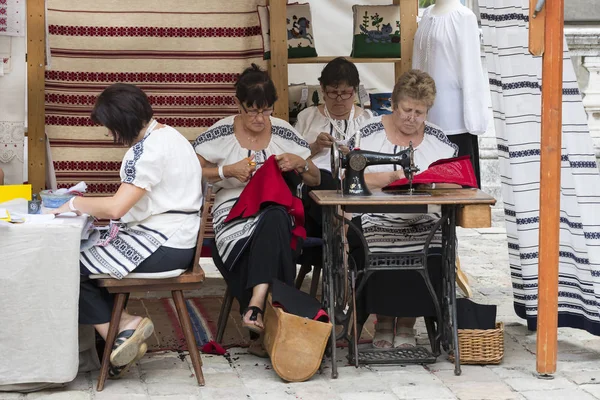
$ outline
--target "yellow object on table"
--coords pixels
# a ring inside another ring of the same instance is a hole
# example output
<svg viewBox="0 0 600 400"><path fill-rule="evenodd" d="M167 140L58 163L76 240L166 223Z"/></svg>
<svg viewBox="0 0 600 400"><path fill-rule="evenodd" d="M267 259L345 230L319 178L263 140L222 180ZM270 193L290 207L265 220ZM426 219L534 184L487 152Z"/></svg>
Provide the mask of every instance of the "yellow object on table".
<svg viewBox="0 0 600 400"><path fill-rule="evenodd" d="M0 203L15 199L23 198L30 201L32 197L32 188L31 184L23 184L21 185L0 185Z"/></svg>

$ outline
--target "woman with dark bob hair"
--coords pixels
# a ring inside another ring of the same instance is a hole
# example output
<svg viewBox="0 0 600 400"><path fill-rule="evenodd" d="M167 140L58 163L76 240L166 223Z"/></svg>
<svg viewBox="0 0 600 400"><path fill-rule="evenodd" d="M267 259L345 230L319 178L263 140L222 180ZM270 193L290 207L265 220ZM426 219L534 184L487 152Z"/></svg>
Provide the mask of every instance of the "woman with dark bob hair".
<svg viewBox="0 0 600 400"><path fill-rule="evenodd" d="M358 130L363 124L373 116L369 110L365 110L354 104L360 83L359 72L354 64L342 57L337 57L326 65L322 71L319 80L324 97L324 104L307 108L299 113L295 127L310 145L311 159L320 170L321 176L321 185L311 189L315 190L326 189L336 189L336 177L332 177L330 155L334 141L338 143L342 151L347 152L347 142ZM308 236L321 237L321 209L312 200L305 196L305 208L307 232Z"/></svg>
<svg viewBox="0 0 600 400"><path fill-rule="evenodd" d="M73 212L111 220L110 228L101 235L94 245L82 251L80 258L81 278L79 308L79 323L92 324L103 338L107 337L114 299L104 288L99 288L89 276L105 273L116 279L122 279L132 272L159 277L170 277L179 275L192 265L200 223L199 212L202 202L201 167L189 141L174 128L160 123L153 118L153 111L145 93L136 86L119 83L108 87L98 97L91 116L92 120L107 128L114 141L129 146L122 162L120 173L121 183L116 193L110 197L74 197L53 213ZM145 340L154 332L151 319L131 315L123 311L115 344L110 359L112 365L109 374L114 378L146 353Z"/></svg>
<svg viewBox="0 0 600 400"><path fill-rule="evenodd" d="M231 292L239 300L243 326L255 333L261 333L264 329L262 314L269 285L275 277L292 286L296 271L290 244L292 227L290 217L281 211L281 207L269 206L261 210L259 214L252 217L224 222L255 170L272 155L276 156L277 165L282 172L296 171L306 185L319 185L320 177L318 170L310 159L309 145L286 121L272 117L274 103L277 99L275 87L268 74L252 63L239 77L235 85L236 93L235 101L239 109L239 114L227 117L217 122L197 138L194 145L203 168L203 178L215 186L215 201L213 211L213 220L216 237L215 242L222 265L217 265L224 277Z"/></svg>

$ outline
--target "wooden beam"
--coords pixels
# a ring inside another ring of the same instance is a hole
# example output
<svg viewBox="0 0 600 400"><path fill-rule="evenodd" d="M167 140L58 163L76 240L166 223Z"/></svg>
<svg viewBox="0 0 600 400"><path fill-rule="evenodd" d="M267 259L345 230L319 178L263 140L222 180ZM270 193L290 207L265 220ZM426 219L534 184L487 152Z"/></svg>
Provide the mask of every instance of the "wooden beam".
<svg viewBox="0 0 600 400"><path fill-rule="evenodd" d="M418 4L418 0L393 0L393 4L400 6L400 29L401 51L401 61L395 63L395 83L403 73L411 69L412 69L412 62L413 44L414 38L417 28Z"/></svg>
<svg viewBox="0 0 600 400"><path fill-rule="evenodd" d="M545 7L538 13L534 16L535 12L535 8L539 0L529 0L529 51L532 55L537 56L543 55L544 49L545 18L546 14Z"/></svg>
<svg viewBox="0 0 600 400"><path fill-rule="evenodd" d="M279 100L274 104L274 116L285 120L289 120L288 98L288 53L286 20L287 16L286 9L287 0L270 0L270 51L269 70L270 76L276 87Z"/></svg>
<svg viewBox="0 0 600 400"><path fill-rule="evenodd" d="M558 301L559 228L560 212L561 137L562 133L562 106L564 7L564 0L546 1L545 31L542 79L541 146L540 179L540 202L538 292L537 348L536 356L537 370L539 374L551 374L556 371L557 349Z"/></svg>
<svg viewBox="0 0 600 400"><path fill-rule="evenodd" d="M44 94L45 84L45 11L44 0L30 0L26 1L27 9L27 84L28 120L28 181L32 186L33 193L37 193L46 188L46 154L45 131L45 98Z"/></svg>

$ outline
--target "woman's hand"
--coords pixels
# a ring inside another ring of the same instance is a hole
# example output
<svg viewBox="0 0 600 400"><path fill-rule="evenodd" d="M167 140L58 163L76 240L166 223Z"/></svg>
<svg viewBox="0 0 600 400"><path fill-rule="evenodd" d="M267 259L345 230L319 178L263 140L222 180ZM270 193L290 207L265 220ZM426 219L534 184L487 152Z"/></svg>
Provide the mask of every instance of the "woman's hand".
<svg viewBox="0 0 600 400"><path fill-rule="evenodd" d="M321 132L317 137L314 143L310 145L312 155L319 153L324 150L323 149L331 147L335 140L329 133Z"/></svg>
<svg viewBox="0 0 600 400"><path fill-rule="evenodd" d="M236 163L228 165L223 167L223 172L226 178L234 178L238 179L241 183L247 182L251 177L256 168L255 164L251 163L254 159L254 155L250 156L252 157L242 159L242 160Z"/></svg>
<svg viewBox="0 0 600 400"><path fill-rule="evenodd" d="M59 207L54 209L46 209L43 214L52 214L56 215L64 213L74 212L74 213L79 216L83 214L78 210L73 211L71 210L69 205L69 201L66 202Z"/></svg>
<svg viewBox="0 0 600 400"><path fill-rule="evenodd" d="M281 171L284 172L295 170L299 173L304 171L307 161L301 157L297 155L289 153L284 153L276 156L277 163Z"/></svg>

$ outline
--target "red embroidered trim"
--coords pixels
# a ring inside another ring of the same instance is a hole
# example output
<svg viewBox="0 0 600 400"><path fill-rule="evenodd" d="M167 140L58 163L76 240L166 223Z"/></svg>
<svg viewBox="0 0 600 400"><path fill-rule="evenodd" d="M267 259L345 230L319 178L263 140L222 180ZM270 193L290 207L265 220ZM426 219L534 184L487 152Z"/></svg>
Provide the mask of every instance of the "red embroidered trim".
<svg viewBox="0 0 600 400"><path fill-rule="evenodd" d="M222 118L160 118L161 122L172 127L210 127ZM46 125L75 126L87 126L85 127L97 126L91 119L90 117L71 117L50 115L46 115L45 120Z"/></svg>
<svg viewBox="0 0 600 400"><path fill-rule="evenodd" d="M70 58L91 58L122 59L193 59L197 60L204 59L228 59L263 58L263 49L261 48L231 51L172 51L162 50L158 51L146 50L99 50L77 49L51 48L53 57Z"/></svg>
<svg viewBox="0 0 600 400"><path fill-rule="evenodd" d="M177 83L236 83L239 73L165 73L143 72L121 72L117 73L105 72L63 71L51 70L44 73L47 80L86 82L104 82L111 83L115 82L132 83L148 82L153 83L166 83L170 82Z"/></svg>
<svg viewBox="0 0 600 400"><path fill-rule="evenodd" d="M80 171L119 171L121 166L121 161L54 161L53 164L56 172L63 171L71 171L75 170Z"/></svg>
<svg viewBox="0 0 600 400"><path fill-rule="evenodd" d="M231 106L235 105L234 96L168 96L150 95L148 97L152 106ZM61 104L82 105L93 106L97 98L97 95L70 95L64 94L46 93L45 98L46 103Z"/></svg>
<svg viewBox="0 0 600 400"><path fill-rule="evenodd" d="M229 27L225 28L221 27L106 27L49 25L49 33L54 35L69 36L121 37L187 37L191 38L204 37L245 37L261 35L261 30L260 26L241 27Z"/></svg>

